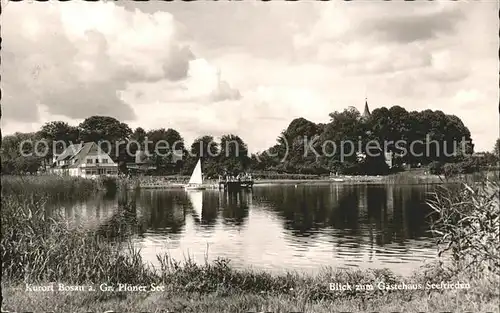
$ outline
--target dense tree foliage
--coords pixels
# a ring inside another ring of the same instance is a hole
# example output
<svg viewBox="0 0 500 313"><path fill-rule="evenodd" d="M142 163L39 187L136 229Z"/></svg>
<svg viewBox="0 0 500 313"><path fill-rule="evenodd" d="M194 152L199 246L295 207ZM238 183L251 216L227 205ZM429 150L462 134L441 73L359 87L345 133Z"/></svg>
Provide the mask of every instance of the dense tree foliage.
<svg viewBox="0 0 500 313"><path fill-rule="evenodd" d="M174 153L177 151L184 151L184 141L180 134L176 130L169 128L167 129L161 128L148 131L145 136L147 140L147 147L142 147L145 151L149 153L151 158L154 162L160 172L168 171L169 166L173 163ZM135 134L141 136L143 134Z"/></svg>
<svg viewBox="0 0 500 313"><path fill-rule="evenodd" d="M15 133L15 134L2 137L1 159L2 173L36 173L42 165L47 164L45 155L46 155L48 148L42 144L38 145L36 143L42 138L36 133ZM37 154L31 153L38 150Z"/></svg>
<svg viewBox="0 0 500 313"><path fill-rule="evenodd" d="M248 152L248 148L246 144L239 136L233 135L223 135L220 140L220 154L218 160L220 162L223 172L224 172L230 175L235 175L246 170L250 164L250 161Z"/></svg>
<svg viewBox="0 0 500 313"><path fill-rule="evenodd" d="M330 120L327 124L318 124L303 118L295 118L278 136L276 144L264 151L250 155L246 144L242 138L233 134L226 134L217 141L210 135L200 136L189 146L185 146L184 140L177 130L169 128L146 130L140 127L132 131L128 125L111 117L93 116L86 119L78 126L72 126L60 121L48 122L37 133L27 134L18 133L2 138L2 173L33 172L52 158L52 151L59 153L60 147L53 144L108 141L115 144L110 147L111 156L122 165L135 160L134 155L137 149L146 150L158 169L158 173L178 173L189 174L200 157L203 161L203 174L213 177L223 173L234 174L249 170L272 171L280 173L319 174L334 172L349 174L386 174L389 170L384 157L388 152L394 155L394 167L404 164L411 165L428 165L432 172L443 173L446 163L461 164L460 171L466 171L498 162L500 139L496 142L493 153L486 153L485 157L472 160L466 156L474 152L470 132L457 116L430 110L408 112L399 105L388 108L383 107L374 110L369 118L364 118L356 108L352 107L329 114ZM19 146L22 140L46 140L49 150L45 157L22 157ZM174 150L183 152L183 159L176 162L173 157ZM123 145L116 146L120 141L124 143L136 142L140 145ZM448 172L457 170L448 166Z"/></svg>
<svg viewBox="0 0 500 313"><path fill-rule="evenodd" d="M131 139L139 143L139 144L143 144L145 139L147 135L147 132L141 127L139 127L135 129L131 136Z"/></svg>
<svg viewBox="0 0 500 313"><path fill-rule="evenodd" d="M78 127L70 126L68 123L60 121L53 121L55 122L50 122L43 125L39 132L40 137L45 138L49 144L52 153L53 147L56 153L61 153L64 147L66 147L70 144L74 144L78 143L80 136ZM53 143L58 143L54 148Z"/></svg>
<svg viewBox="0 0 500 313"><path fill-rule="evenodd" d="M128 139L132 133L130 127L126 124L119 121L114 118L105 116L93 116L86 119L78 126L80 131L80 139L85 142L113 141L117 141L124 140Z"/></svg>
<svg viewBox="0 0 500 313"><path fill-rule="evenodd" d="M442 163L460 162L473 152L473 147L470 132L458 117L438 111L427 110L420 112L415 111L409 112L399 106L388 108L383 107L374 110L368 119L363 118L357 109L350 107L341 112L330 113L330 122L324 125L316 124L301 118L293 120L287 129L278 137L277 144L265 151L252 156L252 163L255 169L271 169L284 172L309 173L334 172L354 174L386 174L389 169L385 161L385 152L395 155L394 161L395 167L404 163L411 165L427 165L434 161Z"/></svg>
<svg viewBox="0 0 500 313"><path fill-rule="evenodd" d="M79 139L83 142L89 142L102 143L101 148L106 152L116 161L121 161L123 162L128 160L126 153L126 146L123 144L129 139L132 134L132 131L128 125L119 121L114 118L106 116L93 116L86 119L78 126L79 132ZM108 144L103 144L103 142L110 143Z"/></svg>

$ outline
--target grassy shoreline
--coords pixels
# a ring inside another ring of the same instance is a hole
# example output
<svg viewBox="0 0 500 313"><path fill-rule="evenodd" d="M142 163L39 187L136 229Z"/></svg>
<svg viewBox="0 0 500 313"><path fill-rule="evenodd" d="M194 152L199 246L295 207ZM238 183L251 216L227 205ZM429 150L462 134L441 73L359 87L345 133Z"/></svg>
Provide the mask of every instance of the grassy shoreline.
<svg viewBox="0 0 500 313"><path fill-rule="evenodd" d="M148 271L142 279L135 277L122 278L121 283L128 283L132 286L155 284L157 290L137 291L117 291L120 281L111 279L91 282L55 281L53 291L28 291L25 283L13 280L2 282L3 310L39 312L54 311L89 312L102 312L109 310L124 312L164 312L312 312L356 311L396 312L471 311L498 312L499 288L498 275L465 275L452 268L444 268L437 264L432 264L417 270L414 274L407 277L397 276L389 270L342 270L327 268L315 275L307 275L298 273L272 274L260 271L240 270L233 269L227 260L220 259L214 262L201 265L193 263L188 260L183 264L171 262L169 267L156 272ZM470 288L456 289L438 289L442 282L468 284ZM86 291L60 291L58 287L59 282L69 286L84 286ZM350 285L352 290L330 290L330 283L346 286ZM51 281L41 280L37 282L31 282L29 287L50 285ZM115 287L115 291L99 291L99 284ZM364 286L371 285L374 290L357 290L356 285ZM86 290L90 285L94 287L95 291ZM405 283L406 289L396 289ZM417 284L421 285L419 289L413 289Z"/></svg>
<svg viewBox="0 0 500 313"><path fill-rule="evenodd" d="M410 277L399 277L387 270L342 270L326 269L320 274L312 276L293 274L272 275L262 272L234 270L222 261L211 264L199 265L187 263L162 275L153 281L157 287L157 291L118 291L110 292L100 291L98 286L100 282L118 288L118 284L102 280L94 286L95 291L59 291L57 286L53 291L27 291L24 283L2 282L2 295L4 300L2 310L39 312L54 311L89 312L103 312L107 310L118 312L161 312L196 312L325 312L341 311L416 312L452 311L463 312L467 311L498 312L499 288L498 280L494 276L477 278L463 276L457 277L450 271L444 270L437 266L420 270ZM449 283L458 282L471 285L469 289L425 289L430 284L441 284L441 282ZM329 289L331 283L350 285L353 290L338 291ZM422 289L414 290L394 290L398 284L408 286L423 285ZM373 290L356 290L356 285L373 285ZM145 280L131 285L150 285L149 281ZM89 287L88 283L70 283L66 284ZM42 281L32 285L48 285ZM385 287L379 282L385 282Z"/></svg>

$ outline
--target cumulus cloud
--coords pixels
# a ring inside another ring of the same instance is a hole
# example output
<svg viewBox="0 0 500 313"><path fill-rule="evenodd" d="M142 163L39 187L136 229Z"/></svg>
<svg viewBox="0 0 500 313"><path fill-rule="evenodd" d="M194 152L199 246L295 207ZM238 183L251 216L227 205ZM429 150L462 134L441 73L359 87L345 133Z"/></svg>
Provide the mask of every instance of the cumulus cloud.
<svg viewBox="0 0 500 313"><path fill-rule="evenodd" d="M456 29L457 24L465 15L460 5L439 2L425 3L413 3L409 5L401 1L392 1L394 2L381 4L377 3L355 2L346 3L338 2L327 5L317 4L316 8L319 12L319 17L311 29L295 34L294 41L296 46L306 46L318 43L352 40L361 41L375 39L400 43L407 43L437 38L445 34L453 33Z"/></svg>
<svg viewBox="0 0 500 313"><path fill-rule="evenodd" d="M4 43L2 72L4 97L4 116L8 119L27 122L39 119L36 107L39 103L45 105L51 113L76 118L82 118L97 114L108 115L125 120L133 120L135 116L132 106L121 99L120 91L126 89L128 83L146 81L152 82L164 79L176 81L187 77L189 63L193 58L192 52L176 35L176 24L171 14L165 12L148 15L138 11L130 12L111 3L82 3L51 4L35 3L27 5L14 3L6 8L3 15L3 37Z"/></svg>
<svg viewBox="0 0 500 313"><path fill-rule="evenodd" d="M312 55L316 57L318 61L341 67L345 74L352 75L368 75L390 73L421 68L426 70L427 79L444 80L460 79L467 75L469 69L464 67L451 71L449 66L457 56L452 54L445 55L448 51L435 52L437 43L447 37L455 35L458 31L458 25L466 18L462 7L455 4L431 3L418 3L412 4L410 10L407 3L395 2L388 4L369 4L364 2L352 3L336 3L330 6L323 6L320 17L310 32L301 32L295 35L294 41L299 55L303 58L308 58ZM448 64L441 66L448 59Z"/></svg>
<svg viewBox="0 0 500 313"><path fill-rule="evenodd" d="M460 7L452 3L448 5L443 5L440 3L430 5L426 5L411 11L406 10L400 14L394 14L382 16L374 15L372 19L363 19L362 23L363 27L360 29L363 31L375 30L376 34L382 38L391 41L399 43L408 43L439 38L440 36L451 34L456 31L456 26L464 17L465 13L459 9ZM403 9L403 7L395 9ZM398 4L400 6L404 4Z"/></svg>

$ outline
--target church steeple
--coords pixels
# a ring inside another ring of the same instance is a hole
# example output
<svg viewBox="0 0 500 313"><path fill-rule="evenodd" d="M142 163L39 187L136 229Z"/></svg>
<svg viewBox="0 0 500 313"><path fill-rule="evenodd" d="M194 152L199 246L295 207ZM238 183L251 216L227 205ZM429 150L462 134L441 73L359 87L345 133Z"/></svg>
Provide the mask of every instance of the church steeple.
<svg viewBox="0 0 500 313"><path fill-rule="evenodd" d="M367 98L365 98L365 104L364 111L362 117L362 119L368 119L371 115L368 105Z"/></svg>

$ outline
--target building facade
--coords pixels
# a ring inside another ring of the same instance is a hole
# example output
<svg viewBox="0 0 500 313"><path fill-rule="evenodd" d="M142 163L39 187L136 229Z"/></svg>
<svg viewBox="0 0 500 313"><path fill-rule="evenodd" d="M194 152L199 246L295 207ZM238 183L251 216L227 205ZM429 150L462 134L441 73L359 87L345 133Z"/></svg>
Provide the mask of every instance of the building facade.
<svg viewBox="0 0 500 313"><path fill-rule="evenodd" d="M66 176L71 176L87 178L94 178L102 176L118 176L118 164L113 161L111 157L100 148L96 143L89 142L87 143L71 145L59 155L54 157L50 171L54 174Z"/></svg>

